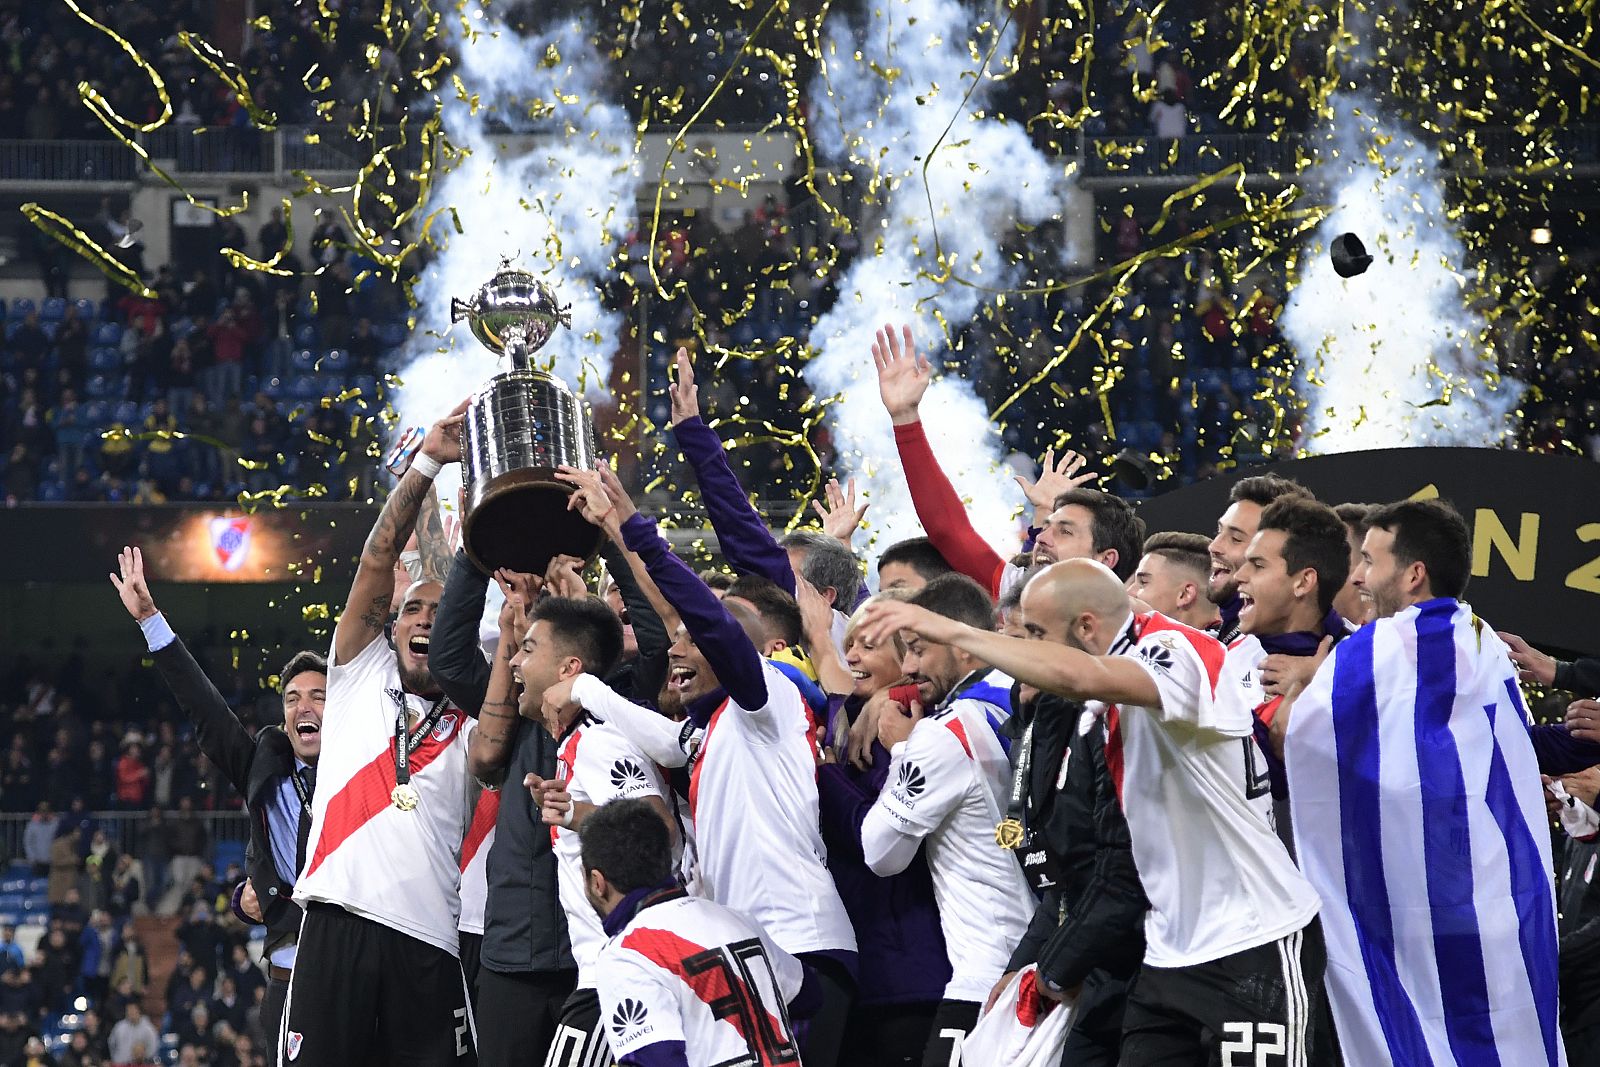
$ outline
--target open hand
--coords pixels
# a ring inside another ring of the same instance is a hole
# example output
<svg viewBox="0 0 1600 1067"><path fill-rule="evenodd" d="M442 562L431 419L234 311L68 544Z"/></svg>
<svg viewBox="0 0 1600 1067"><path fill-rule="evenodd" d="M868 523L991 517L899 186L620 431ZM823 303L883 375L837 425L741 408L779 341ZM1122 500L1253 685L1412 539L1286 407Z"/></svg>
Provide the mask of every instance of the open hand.
<svg viewBox="0 0 1600 1067"><path fill-rule="evenodd" d="M145 581L141 550L136 547L125 547L119 553L118 561L121 577L114 573L109 575L111 581L116 588L123 604L133 618L141 621L158 613Z"/></svg>
<svg viewBox="0 0 1600 1067"><path fill-rule="evenodd" d="M558 554L550 560L544 579L544 589L551 595L571 599L582 599L588 596L588 589L582 577L582 572L586 561L578 557L562 554Z"/></svg>
<svg viewBox="0 0 1600 1067"><path fill-rule="evenodd" d="M887 325L879 330L871 350L878 377L880 397L894 424L907 424L918 420L920 403L931 381L932 365L916 352L910 325L904 325L898 336L893 327Z"/></svg>
<svg viewBox="0 0 1600 1067"><path fill-rule="evenodd" d="M699 415L698 392L692 361L686 348L680 347L675 354L676 380L669 383L669 395L671 403L670 423L675 426L688 419Z"/></svg>
<svg viewBox="0 0 1600 1067"><path fill-rule="evenodd" d="M881 600L868 605L857 628L862 639L873 645L886 644L898 631L912 631L928 641L938 644L951 644L962 626L955 620L933 613L925 608L901 601Z"/></svg>
<svg viewBox="0 0 1600 1067"><path fill-rule="evenodd" d="M424 440L421 451L441 464L458 462L461 455L461 438L464 413L471 401L470 397L463 400L446 416L433 424Z"/></svg>
<svg viewBox="0 0 1600 1067"><path fill-rule="evenodd" d="M1580 699L1569 705L1566 712L1566 725L1572 736L1580 740L1590 742L1600 742L1600 703L1592 699Z"/></svg>
<svg viewBox="0 0 1600 1067"><path fill-rule="evenodd" d="M857 504L855 480L852 476L846 487L842 487L836 478L830 479L825 488L826 507L821 501L813 500L811 506L821 519L824 532L848 546L854 533L860 526L869 505L865 502Z"/></svg>
<svg viewBox="0 0 1600 1067"><path fill-rule="evenodd" d="M1519 636L1506 632L1497 631L1498 635L1508 646L1511 659L1519 670L1519 676L1523 682L1537 683L1547 686L1553 685L1557 666L1557 660L1535 649Z"/></svg>
<svg viewBox="0 0 1600 1067"><path fill-rule="evenodd" d="M1062 494L1098 479L1100 475L1083 469L1087 463L1086 457L1068 449L1057 463L1054 448L1047 450L1041 462L1041 472L1036 480L1030 481L1020 476L1015 478L1035 510L1036 516L1042 511L1046 514L1054 510L1054 501Z"/></svg>

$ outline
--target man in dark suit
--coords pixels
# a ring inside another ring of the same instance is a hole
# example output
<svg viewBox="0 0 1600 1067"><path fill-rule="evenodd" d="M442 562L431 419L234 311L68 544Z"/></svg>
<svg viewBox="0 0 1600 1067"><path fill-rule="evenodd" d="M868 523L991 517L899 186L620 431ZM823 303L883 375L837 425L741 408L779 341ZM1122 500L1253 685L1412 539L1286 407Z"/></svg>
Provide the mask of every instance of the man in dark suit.
<svg viewBox="0 0 1600 1067"><path fill-rule="evenodd" d="M118 559L121 576L110 576L126 608L139 624L157 667L195 729L199 746L244 797L250 817L250 839L246 859L246 879L234 892L234 910L246 921L267 926L268 990L262 1013L262 1031L269 1036L268 1060L276 1060L279 1025L303 913L291 899L293 886L304 862L326 687L326 660L315 652L297 652L280 673L285 725L262 728L253 738L156 608L146 583L140 550L124 548Z"/></svg>

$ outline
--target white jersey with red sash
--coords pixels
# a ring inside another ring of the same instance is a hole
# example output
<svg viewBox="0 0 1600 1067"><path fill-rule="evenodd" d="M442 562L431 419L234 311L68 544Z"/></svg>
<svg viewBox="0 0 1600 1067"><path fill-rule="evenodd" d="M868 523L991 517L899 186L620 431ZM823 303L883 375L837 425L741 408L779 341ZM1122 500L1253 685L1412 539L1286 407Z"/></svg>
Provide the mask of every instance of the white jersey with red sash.
<svg viewBox="0 0 1600 1067"><path fill-rule="evenodd" d="M467 770L468 737L477 724L458 709L403 692L394 651L381 633L349 663L338 663L330 652L326 707L306 865L295 887L295 901L330 903L458 955L460 857L469 822L474 784ZM401 703L420 717L411 739L418 743L409 755L410 783L418 800L413 810L403 810L390 799L396 784L395 728Z"/></svg>
<svg viewBox="0 0 1600 1067"><path fill-rule="evenodd" d="M658 902L648 901L617 935L603 946L596 965L597 989L611 1051L620 1061L651 1046L681 1047L683 1058L691 1065L725 1064L740 1067L779 1067L801 1063L787 1015L787 1005L798 993L804 976L800 962L777 946L748 915L679 890L662 894Z"/></svg>
<svg viewBox="0 0 1600 1067"><path fill-rule="evenodd" d="M796 954L828 950L855 951L854 933L827 866L819 825L819 804L816 781L817 752L813 721L798 689L778 668L763 660L768 700L764 707L746 710L726 700L713 714L692 760L689 798L695 827L702 891L711 899L749 914L787 951Z"/></svg>
<svg viewBox="0 0 1600 1067"><path fill-rule="evenodd" d="M1277 940L1307 925L1318 911L1318 899L1272 829L1270 788L1263 757L1254 738L1251 710L1225 673L1226 650L1214 638L1155 612L1131 617L1109 652L1135 660L1151 677L1161 695L1160 708L1118 707L1091 702L1088 709L1104 716L1107 733L1107 761L1120 794L1141 879L1152 906L1146 921L1146 965L1165 968L1186 967L1215 960Z"/></svg>
<svg viewBox="0 0 1600 1067"><path fill-rule="evenodd" d="M463 843L459 864L461 873L460 886L461 912L457 927L462 932L483 935L487 895L487 858L495 837L495 826L501 801L501 791L484 788L479 794Z"/></svg>
<svg viewBox="0 0 1600 1067"><path fill-rule="evenodd" d="M561 742L558 754L558 775L565 780L573 802L601 806L613 800L654 796L666 801L669 793L662 770L644 755L617 729L586 711ZM580 831L551 826L551 843L558 862L558 893L566 917L571 951L578 968L577 989L594 988L593 963L606 939L599 917L585 894Z"/></svg>

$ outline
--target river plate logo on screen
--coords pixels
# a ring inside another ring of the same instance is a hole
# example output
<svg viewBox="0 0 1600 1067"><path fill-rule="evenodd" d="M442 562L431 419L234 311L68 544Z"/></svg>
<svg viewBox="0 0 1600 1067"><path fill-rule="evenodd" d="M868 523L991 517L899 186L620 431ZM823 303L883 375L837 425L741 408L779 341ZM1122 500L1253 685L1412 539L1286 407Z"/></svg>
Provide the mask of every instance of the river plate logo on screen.
<svg viewBox="0 0 1600 1067"><path fill-rule="evenodd" d="M250 517L219 517L210 520L209 527L211 546L224 570L230 572L239 571L248 560L250 545Z"/></svg>

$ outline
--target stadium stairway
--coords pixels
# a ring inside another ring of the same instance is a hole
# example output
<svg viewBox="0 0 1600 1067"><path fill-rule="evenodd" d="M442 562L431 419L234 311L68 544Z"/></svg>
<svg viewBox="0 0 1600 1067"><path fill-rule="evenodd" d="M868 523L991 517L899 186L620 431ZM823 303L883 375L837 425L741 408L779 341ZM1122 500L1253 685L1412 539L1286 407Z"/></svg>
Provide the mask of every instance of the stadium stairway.
<svg viewBox="0 0 1600 1067"><path fill-rule="evenodd" d="M133 917L134 926L148 959L149 981L144 999L145 1012L159 1023L165 1012L165 993L168 981L174 970L180 947L176 932L181 920L175 916L140 915Z"/></svg>

